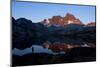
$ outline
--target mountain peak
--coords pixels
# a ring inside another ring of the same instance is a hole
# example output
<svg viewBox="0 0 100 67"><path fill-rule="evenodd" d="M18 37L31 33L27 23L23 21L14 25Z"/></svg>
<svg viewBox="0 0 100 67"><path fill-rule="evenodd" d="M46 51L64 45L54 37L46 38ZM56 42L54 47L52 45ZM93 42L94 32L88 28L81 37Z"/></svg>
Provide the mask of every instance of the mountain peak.
<svg viewBox="0 0 100 67"><path fill-rule="evenodd" d="M76 19L74 15L69 13L68 12L65 16L66 19L69 20L75 20Z"/></svg>
<svg viewBox="0 0 100 67"><path fill-rule="evenodd" d="M41 23L48 26L49 24L49 26L52 25L58 25L62 26L70 24L82 24L82 22L72 14L68 13L63 17L58 15L59 16L52 16L54 17L47 19L43 19L45 20L41 21Z"/></svg>

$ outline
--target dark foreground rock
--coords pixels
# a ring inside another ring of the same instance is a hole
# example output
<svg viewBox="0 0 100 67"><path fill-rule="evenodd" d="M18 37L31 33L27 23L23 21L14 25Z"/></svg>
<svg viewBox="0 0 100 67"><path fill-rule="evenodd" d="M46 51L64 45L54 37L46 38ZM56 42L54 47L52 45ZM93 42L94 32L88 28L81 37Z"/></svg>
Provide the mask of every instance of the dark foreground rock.
<svg viewBox="0 0 100 67"><path fill-rule="evenodd" d="M48 32L47 28L43 25L39 23L34 23L30 20L24 18L20 18L16 20L13 18L12 19L12 48L16 48L15 47L19 49L23 49L33 46L31 45L35 43L37 39L45 40L46 36L48 35L47 32Z"/></svg>

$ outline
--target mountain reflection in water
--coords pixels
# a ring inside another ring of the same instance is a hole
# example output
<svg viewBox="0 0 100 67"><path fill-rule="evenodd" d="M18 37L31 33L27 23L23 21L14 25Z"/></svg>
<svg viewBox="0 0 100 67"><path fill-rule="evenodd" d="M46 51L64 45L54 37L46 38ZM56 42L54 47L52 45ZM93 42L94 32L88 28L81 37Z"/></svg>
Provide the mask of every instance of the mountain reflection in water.
<svg viewBox="0 0 100 67"><path fill-rule="evenodd" d="M32 53L32 47L34 49L33 52L34 53L44 53L56 55L57 54L64 54L70 52L71 49L81 47L88 47L95 48L96 46L94 42L91 43L87 42L80 38L57 38L52 37L48 38L48 39L44 41L40 40L39 41L37 39L37 43L33 44L33 46L29 48L23 49L25 50L20 50L16 48L12 50L14 51L12 53L15 55L20 55L20 56L30 53ZM38 45L38 42L40 41L41 44Z"/></svg>

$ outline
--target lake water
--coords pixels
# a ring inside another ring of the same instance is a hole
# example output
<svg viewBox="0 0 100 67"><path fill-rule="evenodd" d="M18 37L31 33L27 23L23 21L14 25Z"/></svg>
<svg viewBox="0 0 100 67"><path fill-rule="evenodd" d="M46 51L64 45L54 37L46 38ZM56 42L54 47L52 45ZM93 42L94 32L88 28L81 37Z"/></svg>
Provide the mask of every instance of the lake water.
<svg viewBox="0 0 100 67"><path fill-rule="evenodd" d="M13 49L12 54L21 56L27 54L32 53L32 47L34 49L33 53L46 53L55 55L58 54L65 54L66 52L62 49L65 49L65 47L68 47L64 45L69 45L70 48L77 47L95 47L95 43L88 42L83 40L84 39L78 38L49 38L49 39L42 41L44 40L38 40L40 41L37 40L37 44L34 44L30 47L23 50L20 50L16 48ZM47 48L48 46L48 45L52 45L56 48L54 48L51 46L51 48ZM38 44L39 41L41 42L41 44ZM59 49L59 45L61 45L60 47ZM43 45L46 44L45 46Z"/></svg>

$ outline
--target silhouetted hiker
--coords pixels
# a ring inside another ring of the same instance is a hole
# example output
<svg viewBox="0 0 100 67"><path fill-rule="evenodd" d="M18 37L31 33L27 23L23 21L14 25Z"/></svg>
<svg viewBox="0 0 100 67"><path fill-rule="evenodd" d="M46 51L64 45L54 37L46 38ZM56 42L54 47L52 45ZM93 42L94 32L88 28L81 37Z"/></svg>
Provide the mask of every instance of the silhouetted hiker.
<svg viewBox="0 0 100 67"><path fill-rule="evenodd" d="M34 52L34 48L32 46L32 55Z"/></svg>

